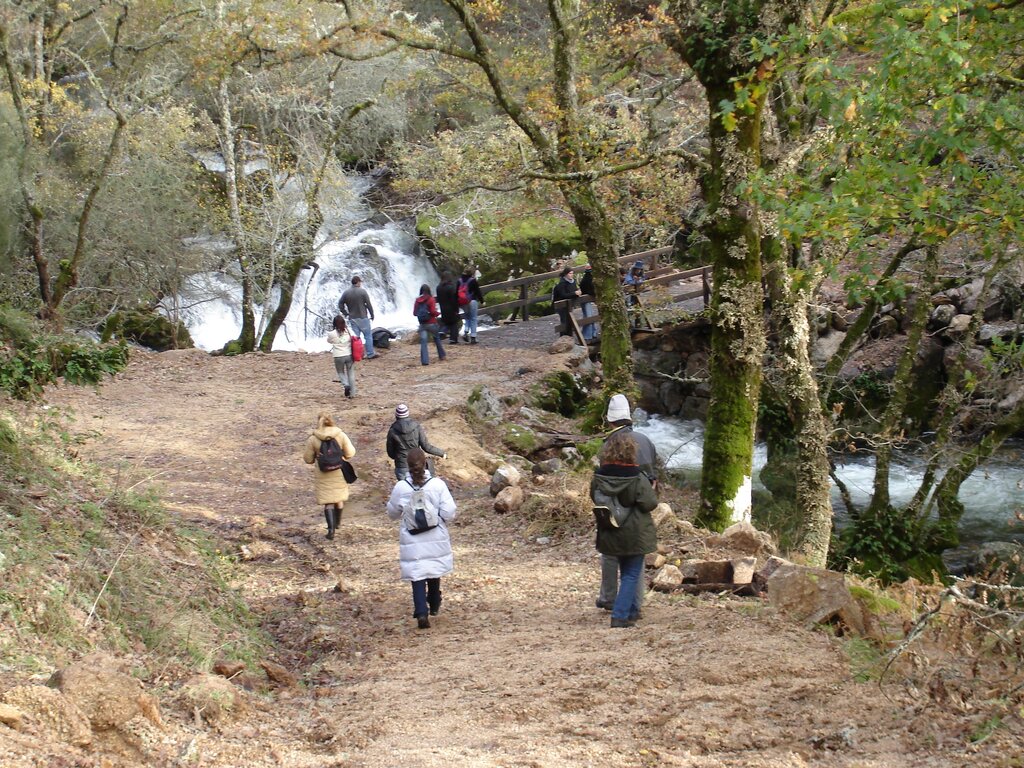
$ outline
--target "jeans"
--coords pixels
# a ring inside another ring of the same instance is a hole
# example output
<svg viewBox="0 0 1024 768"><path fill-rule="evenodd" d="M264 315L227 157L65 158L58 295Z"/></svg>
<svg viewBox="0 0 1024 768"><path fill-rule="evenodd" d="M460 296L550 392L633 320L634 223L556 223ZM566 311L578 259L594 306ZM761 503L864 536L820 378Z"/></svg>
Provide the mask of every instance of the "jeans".
<svg viewBox="0 0 1024 768"><path fill-rule="evenodd" d="M601 555L601 584L598 599L602 603L611 605L615 602L619 589L619 558L609 555ZM637 581L635 601L638 613L642 606L646 591L646 583L641 569L641 574Z"/></svg>
<svg viewBox="0 0 1024 768"><path fill-rule="evenodd" d="M478 324L478 316L479 304L478 300L472 299L469 304L465 306L465 331L470 337L475 338L477 334Z"/></svg>
<svg viewBox="0 0 1024 768"><path fill-rule="evenodd" d="M375 356L372 334L372 319L368 318L350 318L350 324L362 339L365 347L365 357L369 358Z"/></svg>
<svg viewBox="0 0 1024 768"><path fill-rule="evenodd" d="M597 334L599 327L598 323L586 325L582 329L582 334L585 340L593 340ZM584 318L596 316L598 312L596 303L592 302L586 302L582 304L582 314Z"/></svg>
<svg viewBox="0 0 1024 768"><path fill-rule="evenodd" d="M619 556L617 558L620 574L620 586L614 602L611 615L612 619L628 620L637 617L641 608L637 602L637 583L641 578L644 565L644 554L639 555Z"/></svg>
<svg viewBox="0 0 1024 768"><path fill-rule="evenodd" d="M414 607L414 618L426 617L429 612L436 613L441 603L441 578L430 578L411 582Z"/></svg>
<svg viewBox="0 0 1024 768"><path fill-rule="evenodd" d="M432 337L435 343L436 348L439 360L445 360L446 354L440 339L437 322L428 324L421 324L419 328L421 365L429 365L428 339Z"/></svg>
<svg viewBox="0 0 1024 768"><path fill-rule="evenodd" d="M334 357L334 362L340 382L347 390L348 396L355 396L356 392L355 365L354 367L353 356L348 356Z"/></svg>

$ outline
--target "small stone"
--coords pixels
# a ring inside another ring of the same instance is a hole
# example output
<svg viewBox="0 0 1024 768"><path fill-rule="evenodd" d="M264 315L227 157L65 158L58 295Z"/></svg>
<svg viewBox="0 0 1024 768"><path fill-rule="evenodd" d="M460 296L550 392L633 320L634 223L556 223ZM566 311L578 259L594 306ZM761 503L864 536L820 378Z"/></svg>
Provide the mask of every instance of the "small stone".
<svg viewBox="0 0 1024 768"><path fill-rule="evenodd" d="M652 582L652 588L657 591L668 592L672 591L682 584L683 580L683 576L679 569L673 565L665 565L656 574Z"/></svg>
<svg viewBox="0 0 1024 768"><path fill-rule="evenodd" d="M238 661L232 661L223 660L216 662L213 666L213 672L216 674L226 678L233 678L245 670L245 663Z"/></svg>
<svg viewBox="0 0 1024 768"><path fill-rule="evenodd" d="M15 730L21 730L23 725L24 713L12 706L5 704L0 704L0 722L9 727Z"/></svg>
<svg viewBox="0 0 1024 768"><path fill-rule="evenodd" d="M350 593L354 591L351 583L343 577L339 577L333 589L334 593Z"/></svg>
<svg viewBox="0 0 1024 768"><path fill-rule="evenodd" d="M732 560L732 583L739 585L752 583L756 567L756 558L752 557L745 557Z"/></svg>
<svg viewBox="0 0 1024 768"><path fill-rule="evenodd" d="M653 569L659 569L666 564L667 558L661 554L656 552L645 555L645 567Z"/></svg>
<svg viewBox="0 0 1024 768"><path fill-rule="evenodd" d="M492 496L497 496L503 489L513 486L518 486L521 480L521 476L519 472L515 467L505 464L498 468L493 474L490 485L490 492Z"/></svg>
<svg viewBox="0 0 1024 768"><path fill-rule="evenodd" d="M209 724L222 725L243 714L247 708L245 694L233 683L221 677L210 675L196 675L188 680L182 688L182 698L192 712L197 712L199 716Z"/></svg>
<svg viewBox="0 0 1024 768"><path fill-rule="evenodd" d="M511 486L502 490L496 497L494 501L494 510L499 513L504 513L513 512L519 508L525 499L524 491L519 486Z"/></svg>
<svg viewBox="0 0 1024 768"><path fill-rule="evenodd" d="M554 474L560 470L562 466L561 460L557 458L553 458L547 460L541 461L534 464L532 468L532 474L539 475Z"/></svg>
<svg viewBox="0 0 1024 768"><path fill-rule="evenodd" d="M968 329L972 320L972 316L968 314L956 314L946 327L943 334L949 336L964 334Z"/></svg>
<svg viewBox="0 0 1024 768"><path fill-rule="evenodd" d="M535 540L538 545L549 545L552 540L550 537L539 537Z"/></svg>
<svg viewBox="0 0 1024 768"><path fill-rule="evenodd" d="M296 685L297 681L293 674L280 664L265 660L261 660L260 665L266 673L269 680L285 687L291 687Z"/></svg>

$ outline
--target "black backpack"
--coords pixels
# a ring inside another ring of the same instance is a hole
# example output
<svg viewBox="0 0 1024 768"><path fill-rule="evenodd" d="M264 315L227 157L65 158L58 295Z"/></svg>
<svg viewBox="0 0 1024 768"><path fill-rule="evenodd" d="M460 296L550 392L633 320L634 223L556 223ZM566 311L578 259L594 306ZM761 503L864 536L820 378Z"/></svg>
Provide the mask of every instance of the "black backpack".
<svg viewBox="0 0 1024 768"><path fill-rule="evenodd" d="M327 438L321 442L316 461L321 472L335 471L341 469L344 459L341 447L335 438Z"/></svg>

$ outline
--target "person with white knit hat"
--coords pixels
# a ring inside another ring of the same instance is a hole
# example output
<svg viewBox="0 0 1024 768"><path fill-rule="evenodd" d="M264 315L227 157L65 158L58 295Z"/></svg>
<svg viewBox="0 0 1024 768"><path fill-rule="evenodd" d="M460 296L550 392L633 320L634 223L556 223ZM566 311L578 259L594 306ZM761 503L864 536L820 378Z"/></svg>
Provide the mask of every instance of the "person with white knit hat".
<svg viewBox="0 0 1024 768"><path fill-rule="evenodd" d="M395 419L388 432L386 440L386 448L387 454L395 463L395 474L397 481L405 480L408 475L407 455L410 450L419 447L426 453L441 458L446 458L446 454L443 450L432 445L427 438L421 424L410 417L410 412L406 404L402 403L395 408Z"/></svg>
<svg viewBox="0 0 1024 768"><path fill-rule="evenodd" d="M606 440L618 435L627 436L636 444L636 459L641 472L649 479L653 488L657 491L657 469L658 459L656 449L649 437L633 430L630 404L624 394L616 393L610 398L606 412L606 421L614 428ZM611 611L618 591L619 564L617 558L602 554L602 575L599 595L595 603L597 607ZM637 606L641 606L646 592L646 585L644 579L640 578L637 583Z"/></svg>

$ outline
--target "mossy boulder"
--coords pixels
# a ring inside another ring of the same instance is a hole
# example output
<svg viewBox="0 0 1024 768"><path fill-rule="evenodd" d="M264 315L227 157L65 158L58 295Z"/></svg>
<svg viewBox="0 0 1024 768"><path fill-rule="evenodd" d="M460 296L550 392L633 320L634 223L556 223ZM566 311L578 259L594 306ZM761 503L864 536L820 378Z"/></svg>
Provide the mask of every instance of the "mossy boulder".
<svg viewBox="0 0 1024 768"><path fill-rule="evenodd" d="M528 456L545 447L545 443L536 432L529 428L518 424L506 423L502 428L502 440L509 449L520 456Z"/></svg>
<svg viewBox="0 0 1024 768"><path fill-rule="evenodd" d="M549 374L534 386L532 393L532 400L535 405L547 411L560 414L566 417L573 417L586 404L587 393L576 376L566 371L560 371Z"/></svg>
<svg viewBox="0 0 1024 768"><path fill-rule="evenodd" d="M194 343L186 326L182 323L175 323L159 313L142 310L128 310L123 312L116 312L109 317L101 328L102 340L106 342L115 337L135 342L150 349L161 352L173 349L185 349L194 347Z"/></svg>

